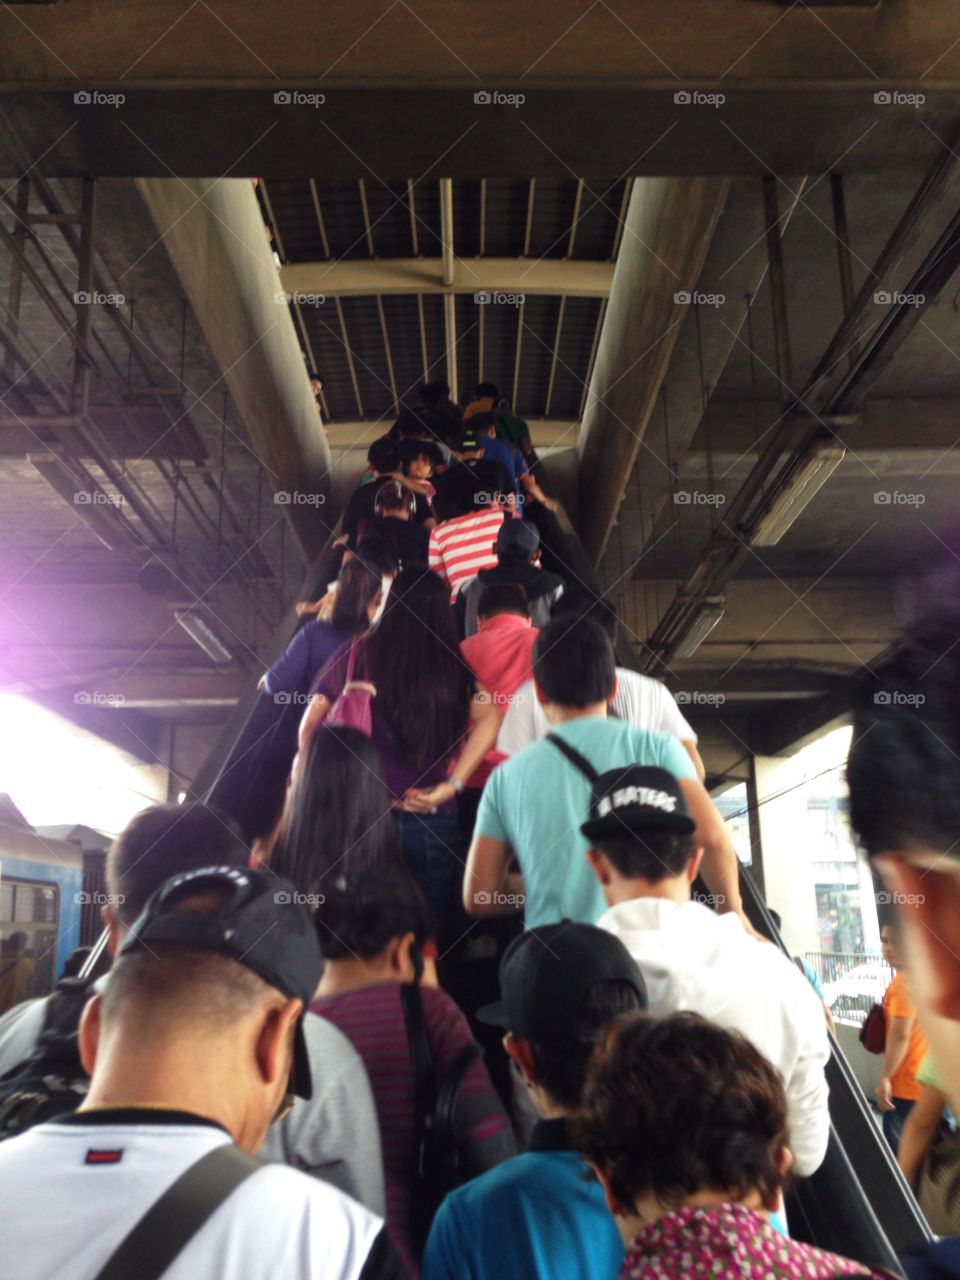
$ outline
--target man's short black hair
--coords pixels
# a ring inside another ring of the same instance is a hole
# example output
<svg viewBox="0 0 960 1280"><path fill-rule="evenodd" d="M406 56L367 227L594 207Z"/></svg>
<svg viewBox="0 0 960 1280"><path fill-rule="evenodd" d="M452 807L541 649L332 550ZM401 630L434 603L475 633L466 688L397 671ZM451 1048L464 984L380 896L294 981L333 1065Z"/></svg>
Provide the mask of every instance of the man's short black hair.
<svg viewBox="0 0 960 1280"><path fill-rule="evenodd" d="M534 647L533 670L536 681L548 700L561 707L582 708L608 700L612 695L616 677L616 666L612 641L597 621L568 614L553 619L540 631Z"/></svg>
<svg viewBox="0 0 960 1280"><path fill-rule="evenodd" d="M480 412L472 415L468 421L469 427L468 429L480 434L489 433L490 429L495 427L496 423L496 419L493 412Z"/></svg>
<svg viewBox="0 0 960 1280"><path fill-rule="evenodd" d="M224 812L200 803L180 805L169 803L152 806L137 814L117 837L107 856L105 871L108 891L117 898L117 917L124 924L133 924L151 895L169 876L213 865L247 865L250 854L237 824Z"/></svg>
<svg viewBox="0 0 960 1280"><path fill-rule="evenodd" d="M323 958L333 960L353 956L369 960L381 954L392 940L411 932L421 950L432 928L429 910L415 882L406 872L387 870L338 883L325 891L325 900L317 908L316 923Z"/></svg>
<svg viewBox="0 0 960 1280"><path fill-rule="evenodd" d="M625 829L622 833L593 840L592 846L607 857L620 874L629 879L643 879L654 884L681 874L689 864L697 846L694 836L667 831L649 830L640 834Z"/></svg>
<svg viewBox="0 0 960 1280"><path fill-rule="evenodd" d="M538 1082L554 1102L571 1111L579 1106L587 1069L595 1044L608 1025L620 1014L643 1008L639 992L632 983L620 980L595 982L585 993L578 1015L577 1035L548 1045L529 1041Z"/></svg>
<svg viewBox="0 0 960 1280"><path fill-rule="evenodd" d="M435 405L442 399L444 394L438 382L424 383L420 386L418 395L421 404L431 406Z"/></svg>
<svg viewBox="0 0 960 1280"><path fill-rule="evenodd" d="M512 614L522 617L530 617L526 593L521 584L507 583L500 583L484 587L478 600L477 611L479 618L489 618L502 614Z"/></svg>
<svg viewBox="0 0 960 1280"><path fill-rule="evenodd" d="M496 402L499 398L499 391L496 385L489 381L480 382L476 387L475 392L475 399L491 398Z"/></svg>
<svg viewBox="0 0 960 1280"><path fill-rule="evenodd" d="M601 625L615 646L617 637L618 617L612 605L605 597L599 596L588 588L575 586L567 587L551 608L551 618L566 616L589 617Z"/></svg>
<svg viewBox="0 0 960 1280"><path fill-rule="evenodd" d="M396 441L384 436L374 441L368 450L367 459L372 468L381 473L388 473L398 471L401 464L401 456L399 446Z"/></svg>
<svg viewBox="0 0 960 1280"><path fill-rule="evenodd" d="M853 738L847 769L851 826L865 851L872 855L885 851L900 852L919 846L960 858L960 617L944 615L924 625L898 658L878 676L871 676L862 684L855 713Z"/></svg>

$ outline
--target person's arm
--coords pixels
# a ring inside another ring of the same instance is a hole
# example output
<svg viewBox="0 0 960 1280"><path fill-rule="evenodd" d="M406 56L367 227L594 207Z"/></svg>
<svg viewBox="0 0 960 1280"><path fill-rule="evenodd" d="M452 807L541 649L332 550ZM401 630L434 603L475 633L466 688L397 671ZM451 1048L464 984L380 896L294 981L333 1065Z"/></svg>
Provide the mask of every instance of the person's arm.
<svg viewBox="0 0 960 1280"><path fill-rule="evenodd" d="M433 1220L425 1248L420 1280L463 1280L470 1275L470 1262L469 1249L457 1222L451 1195L448 1195L441 1204Z"/></svg>
<svg viewBox="0 0 960 1280"><path fill-rule="evenodd" d="M829 1092L825 1071L830 1054L829 1040L820 1002L814 991L786 957L777 956L777 963L784 963L784 985L781 1015L783 1020L782 1045L797 1044L794 1062L777 1064L784 1073L790 1135L790 1148L794 1158L793 1172L804 1178L815 1172L825 1157L830 1133Z"/></svg>
<svg viewBox="0 0 960 1280"><path fill-rule="evenodd" d="M557 511L558 504L556 500L548 497L544 492L532 472L528 472L518 477L526 495L531 499L542 504L550 511Z"/></svg>
<svg viewBox="0 0 960 1280"><path fill-rule="evenodd" d="M311 674L309 667L310 643L308 632L309 627L316 624L308 624L295 633L281 657L271 666L262 679L262 687L265 692L271 695L284 692L292 693L298 691Z"/></svg>
<svg viewBox="0 0 960 1280"><path fill-rule="evenodd" d="M898 1163L908 1183L913 1185L915 1177L929 1148L939 1131L943 1111L948 1103L946 1095L932 1085L926 1083L921 1089L919 1097L910 1111L903 1128L897 1156Z"/></svg>
<svg viewBox="0 0 960 1280"><path fill-rule="evenodd" d="M880 1080L875 1090L879 1109L883 1111L894 1111L891 1079L902 1063L906 1055L916 1017L892 1016L888 1020L884 1053Z"/></svg>
<svg viewBox="0 0 960 1280"><path fill-rule="evenodd" d="M698 779L680 778L679 783L684 793L691 816L696 823L695 842L704 849L701 871L720 913L734 912L740 915L749 931L755 932L744 918L739 885L739 863L728 831L710 797Z"/></svg>
<svg viewBox="0 0 960 1280"><path fill-rule="evenodd" d="M521 909L523 902L523 887L522 876L510 871L512 860L512 847L504 841L483 835L474 835L466 862L462 892L464 909L468 915L477 918L515 914Z"/></svg>
<svg viewBox="0 0 960 1280"><path fill-rule="evenodd" d="M697 776L701 783L705 780L705 768L695 740L691 739L681 739L681 743L691 760L697 773Z"/></svg>
<svg viewBox="0 0 960 1280"><path fill-rule="evenodd" d="M398 808L408 812L426 813L456 798L459 789L453 780L465 784L495 745L503 717L502 713L485 690L479 688L471 701L470 714L472 725L465 744L448 780L427 789L413 788L408 790Z"/></svg>

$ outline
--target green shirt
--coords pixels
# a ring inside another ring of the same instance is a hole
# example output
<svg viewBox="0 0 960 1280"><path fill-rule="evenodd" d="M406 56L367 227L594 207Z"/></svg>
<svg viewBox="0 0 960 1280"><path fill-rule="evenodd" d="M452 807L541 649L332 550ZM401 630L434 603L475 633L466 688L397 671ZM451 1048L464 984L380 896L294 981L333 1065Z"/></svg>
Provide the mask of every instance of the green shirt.
<svg viewBox="0 0 960 1280"><path fill-rule="evenodd" d="M522 450L523 442L531 437L528 424L521 418L505 413L498 413L495 417L495 422L497 435Z"/></svg>
<svg viewBox="0 0 960 1280"><path fill-rule="evenodd" d="M579 829L589 816L591 782L551 743L545 739L533 743L496 768L485 785L474 832L510 845L523 872L525 925L530 928L567 919L593 924L607 908L601 888L585 856L590 844ZM570 721L553 727L552 732L573 746L600 772L630 764L662 767L679 778L697 778L692 762L678 739L666 733L643 730L617 719L595 716Z"/></svg>

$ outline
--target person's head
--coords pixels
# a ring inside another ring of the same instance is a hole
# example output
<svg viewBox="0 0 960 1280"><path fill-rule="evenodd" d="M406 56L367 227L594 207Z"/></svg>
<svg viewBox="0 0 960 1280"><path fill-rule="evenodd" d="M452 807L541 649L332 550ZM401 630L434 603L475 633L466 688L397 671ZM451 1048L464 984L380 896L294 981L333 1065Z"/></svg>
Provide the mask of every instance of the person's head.
<svg viewBox="0 0 960 1280"><path fill-rule="evenodd" d="M537 528L531 521L525 520L510 519L504 521L499 530L495 546L498 562L502 567L518 566L531 563L538 558L540 546L540 537Z"/></svg>
<svg viewBox="0 0 960 1280"><path fill-rule="evenodd" d="M571 1112L579 1105L588 1060L602 1031L619 1013L647 1008L646 988L640 970L621 941L608 932L591 925L568 921L528 930L511 942L500 963L501 1001L480 1009L479 1020L505 1029L504 1047L519 1069L537 1107L544 1115Z"/></svg>
<svg viewBox="0 0 960 1280"><path fill-rule="evenodd" d="M883 958L895 971L903 967L904 959L903 955L901 931L897 919L890 919L883 924L880 931L881 951Z"/></svg>
<svg viewBox="0 0 960 1280"><path fill-rule="evenodd" d="M418 394L419 401L422 405L433 407L442 401L449 392L444 392L443 387L447 384L442 384L438 381L421 384Z"/></svg>
<svg viewBox="0 0 960 1280"><path fill-rule="evenodd" d="M374 441L368 449L367 460L371 470L380 475L393 473L399 469L401 460L399 444L388 436L383 436Z"/></svg>
<svg viewBox="0 0 960 1280"><path fill-rule="evenodd" d="M579 618L575 615L563 615L552 619L539 633L534 647L533 668L537 697L550 719L551 708L586 710L608 702L613 698L616 688L616 665L612 643L600 625L589 618Z"/></svg>
<svg viewBox="0 0 960 1280"><path fill-rule="evenodd" d="M499 398L499 391L496 385L489 381L483 381L476 386L474 394L476 400L480 400L489 398L496 402Z"/></svg>
<svg viewBox="0 0 960 1280"><path fill-rule="evenodd" d="M10 934L7 938L3 940L3 954L9 958L15 958L21 956L25 951L27 947L28 939L26 932L19 930Z"/></svg>
<svg viewBox="0 0 960 1280"><path fill-rule="evenodd" d="M416 883L403 867L345 878L330 886L317 910L315 922L325 967L324 983L337 983L338 988L378 981L419 982L423 967L423 948L432 931L430 912Z"/></svg>
<svg viewBox="0 0 960 1280"><path fill-rule="evenodd" d="M376 516L408 521L412 518L416 508L416 499L413 493L396 480L388 480L380 485L376 493L374 507Z"/></svg>
<svg viewBox="0 0 960 1280"><path fill-rule="evenodd" d="M315 991L320 973L319 946L308 914L296 901L292 885L270 874L234 867L208 867L171 878L155 892L131 929L113 965L103 994L95 996L84 1009L79 1036L81 1059L92 1080L84 1107L153 1105L193 1112L221 1123L244 1150L256 1152L271 1121L290 1093L311 1097L311 1079L301 1018Z"/></svg>
<svg viewBox="0 0 960 1280"><path fill-rule="evenodd" d="M478 435L491 437L495 435L496 431L496 426L495 415L491 412L479 412L472 415L470 419L470 426Z"/></svg>
<svg viewBox="0 0 960 1280"><path fill-rule="evenodd" d="M437 468L442 464L443 456L438 448L431 440L407 439L402 442L401 447L404 474L418 480L429 480Z"/></svg>
<svg viewBox="0 0 960 1280"><path fill-rule="evenodd" d="M743 1035L711 1023L697 1014L684 1012L658 1017L627 1013L615 1021L602 1036L588 1068L581 1108L570 1124L574 1144L598 1175L609 1207L626 1242L630 1242L642 1226L683 1205L731 1202L769 1210L779 1207L790 1163L785 1092L779 1073Z"/></svg>
<svg viewBox="0 0 960 1280"><path fill-rule="evenodd" d="M598 596L587 588L574 586L566 588L561 596L556 600L551 608L551 618L571 617L589 618L600 625L609 637L612 645L616 646L618 623L616 612L605 598Z"/></svg>
<svg viewBox="0 0 960 1280"><path fill-rule="evenodd" d="M314 903L337 877L372 874L397 863L399 856L390 804L377 748L367 736L352 728L321 726L313 735L288 794L279 842L270 861L271 869L288 880Z"/></svg>
<svg viewBox="0 0 960 1280"><path fill-rule="evenodd" d="M464 426L452 444L450 449L460 461L467 461L479 459L483 455L482 437L475 429L471 421L470 426Z"/></svg>
<svg viewBox="0 0 960 1280"><path fill-rule="evenodd" d="M445 583L432 571L416 567L403 569L396 577L379 625L365 641L369 676L378 691L373 702L374 723L385 726L398 750L417 768L429 768L452 755L467 727L474 678L461 655L454 615Z"/></svg>
<svg viewBox="0 0 960 1280"><path fill-rule="evenodd" d="M847 766L851 827L884 882L902 931L904 960L910 972L911 995L940 1071L949 1080L960 1080L960 961L957 944L960 933L960 619L942 614L923 622L895 662L864 684L855 716L853 738ZM960 1106L960 1086L948 1090L953 1106Z"/></svg>
<svg viewBox="0 0 960 1280"><path fill-rule="evenodd" d="M356 558L362 561L384 580L391 580L397 575L399 564L396 547L392 539L374 529L364 533L357 546Z"/></svg>
<svg viewBox="0 0 960 1280"><path fill-rule="evenodd" d="M641 897L662 897L681 902L688 899L703 856L694 839L695 823L689 813L684 794L676 778L666 770L656 767L630 765L602 773L593 785L589 816L580 829L591 845L587 855L610 906Z"/></svg>
<svg viewBox="0 0 960 1280"><path fill-rule="evenodd" d="M512 615L529 620L530 616L526 593L521 585L509 583L500 583L484 587L479 598L477 608L478 619L482 622L500 615Z"/></svg>
<svg viewBox="0 0 960 1280"><path fill-rule="evenodd" d="M317 371L313 370L309 372L309 377L312 393L315 399L319 401L323 388L323 381L320 375Z"/></svg>
<svg viewBox="0 0 960 1280"><path fill-rule="evenodd" d="M250 856L239 827L227 814L213 807L198 803L180 805L169 803L151 806L133 817L113 843L106 856L105 877L109 903L101 908L101 919L109 932L107 946L111 956L116 954L130 927L140 914L149 898L169 877L212 865L225 866L246 866Z"/></svg>
<svg viewBox="0 0 960 1280"><path fill-rule="evenodd" d="M383 578L388 575L383 571L383 564L374 564L359 553L344 563L338 578L330 620L332 626L344 635L354 635L365 631L373 621L383 597Z"/></svg>

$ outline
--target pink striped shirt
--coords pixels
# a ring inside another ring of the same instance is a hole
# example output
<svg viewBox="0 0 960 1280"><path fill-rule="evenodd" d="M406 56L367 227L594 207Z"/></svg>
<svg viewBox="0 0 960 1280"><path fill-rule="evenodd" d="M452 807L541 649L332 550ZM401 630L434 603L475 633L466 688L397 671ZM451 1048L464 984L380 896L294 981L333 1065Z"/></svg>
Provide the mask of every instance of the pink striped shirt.
<svg viewBox="0 0 960 1280"><path fill-rule="evenodd" d="M429 567L440 575L450 587L451 601L455 600L460 587L482 570L495 567L497 563L496 542L499 530L505 518L502 508L497 507L489 510L478 510L439 524L430 533L428 560Z"/></svg>

